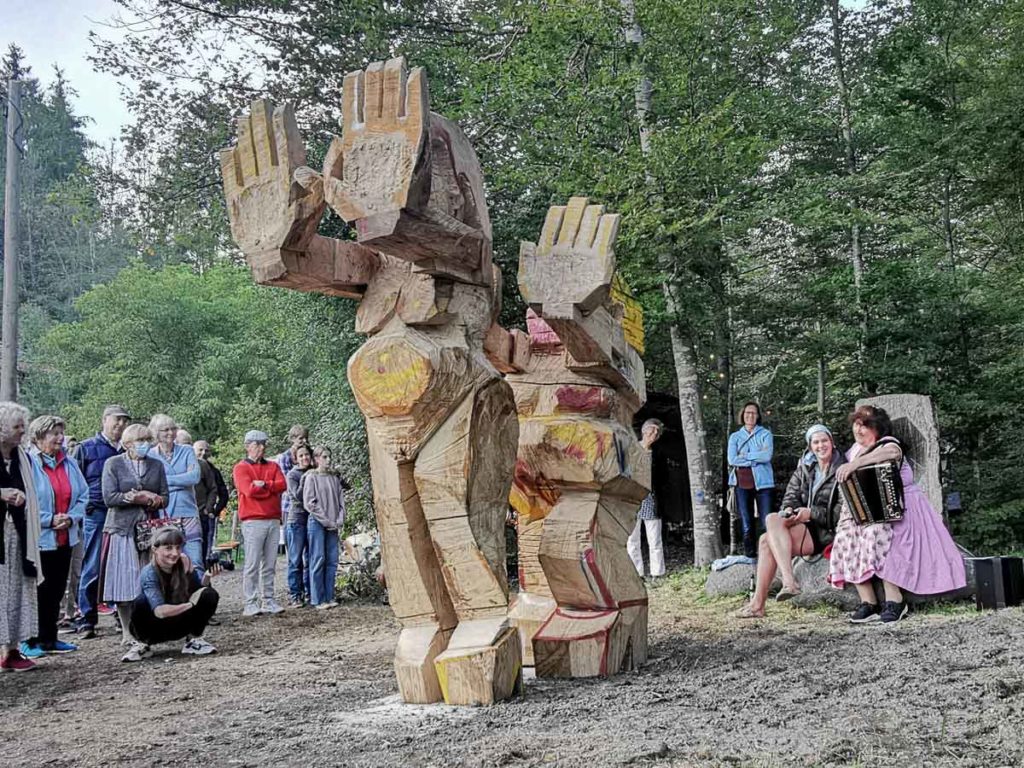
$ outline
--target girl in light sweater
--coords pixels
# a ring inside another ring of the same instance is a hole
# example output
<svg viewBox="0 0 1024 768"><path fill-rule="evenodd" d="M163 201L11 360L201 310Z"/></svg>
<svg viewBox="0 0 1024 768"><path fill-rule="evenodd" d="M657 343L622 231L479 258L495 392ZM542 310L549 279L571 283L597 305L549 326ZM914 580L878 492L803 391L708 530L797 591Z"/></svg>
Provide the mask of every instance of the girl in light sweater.
<svg viewBox="0 0 1024 768"><path fill-rule="evenodd" d="M339 552L339 535L344 523L345 508L344 493L350 486L331 465L331 452L326 446L318 446L314 452L316 468L307 472L303 479L303 506L309 515L307 532L308 536L310 580L310 603L320 609L328 609L335 604L335 584Z"/></svg>

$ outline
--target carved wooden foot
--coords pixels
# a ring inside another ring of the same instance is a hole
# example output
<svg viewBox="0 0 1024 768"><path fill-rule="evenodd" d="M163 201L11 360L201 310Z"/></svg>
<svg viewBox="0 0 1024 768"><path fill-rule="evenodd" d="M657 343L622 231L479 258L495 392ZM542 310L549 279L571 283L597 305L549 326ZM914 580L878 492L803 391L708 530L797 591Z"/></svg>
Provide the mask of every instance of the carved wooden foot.
<svg viewBox="0 0 1024 768"><path fill-rule="evenodd" d="M518 694L522 686L522 667L519 633L503 618L462 621L453 634L447 650L436 658L435 667L445 703L455 705L490 705Z"/></svg>
<svg viewBox="0 0 1024 768"><path fill-rule="evenodd" d="M434 703L443 700L443 695L435 667L435 660L444 650L449 642L453 630L441 630L435 624L403 628L400 634L395 657L395 670L401 696L406 703Z"/></svg>
<svg viewBox="0 0 1024 768"><path fill-rule="evenodd" d="M556 607L556 603L552 598L524 592L520 592L510 599L509 616L509 623L518 630L523 657L523 665L529 667L534 666L533 643L533 637L544 623L550 618Z"/></svg>
<svg viewBox="0 0 1024 768"><path fill-rule="evenodd" d="M533 637L533 651L537 677L605 677L636 668L647 660L647 606L645 602L619 609L606 611L558 609Z"/></svg>

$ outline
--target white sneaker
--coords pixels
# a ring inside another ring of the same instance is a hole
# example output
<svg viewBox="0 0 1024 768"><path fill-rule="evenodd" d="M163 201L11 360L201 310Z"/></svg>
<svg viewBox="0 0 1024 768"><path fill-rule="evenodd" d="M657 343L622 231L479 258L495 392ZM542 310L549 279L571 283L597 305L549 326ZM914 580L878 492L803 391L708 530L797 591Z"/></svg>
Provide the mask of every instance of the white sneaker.
<svg viewBox="0 0 1024 768"><path fill-rule="evenodd" d="M208 655L216 652L216 648L202 637L188 639L182 648L182 655Z"/></svg>
<svg viewBox="0 0 1024 768"><path fill-rule="evenodd" d="M121 662L138 662L153 655L149 646L139 642L135 642L128 651L121 658Z"/></svg>
<svg viewBox="0 0 1024 768"><path fill-rule="evenodd" d="M242 613L243 617L253 617L261 614L263 611L257 603L247 603L244 608Z"/></svg>
<svg viewBox="0 0 1024 768"><path fill-rule="evenodd" d="M264 601L263 611L268 614L278 614L284 612L285 609L274 600L272 599L268 599Z"/></svg>
<svg viewBox="0 0 1024 768"><path fill-rule="evenodd" d="M336 605L331 602L326 602L317 605L314 607L318 610L328 610L334 607Z"/></svg>

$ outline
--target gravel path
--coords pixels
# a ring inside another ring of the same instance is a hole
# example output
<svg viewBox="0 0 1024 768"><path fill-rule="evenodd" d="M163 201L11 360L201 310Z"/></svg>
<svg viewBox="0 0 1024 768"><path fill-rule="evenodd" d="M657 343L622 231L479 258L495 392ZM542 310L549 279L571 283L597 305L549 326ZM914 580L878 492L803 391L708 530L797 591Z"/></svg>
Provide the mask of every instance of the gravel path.
<svg viewBox="0 0 1024 768"><path fill-rule="evenodd" d="M853 627L834 614L771 605L770 620L748 624L728 617L740 601L700 599L695 575L665 580L652 591L651 660L639 673L602 681L528 681L524 698L486 709L405 706L398 701L390 662L398 627L386 605L349 605L330 611L290 610L279 617L240 618L239 571L218 577L223 623L207 634L220 653L206 658L181 657L179 645L161 647L155 657L141 664L123 665L113 630L84 644L81 652L47 660L37 673L0 676L0 766L439 766L509 766L874 765L1024 766L1024 611L1014 609L981 615L965 609L950 615L916 615L894 627Z"/></svg>

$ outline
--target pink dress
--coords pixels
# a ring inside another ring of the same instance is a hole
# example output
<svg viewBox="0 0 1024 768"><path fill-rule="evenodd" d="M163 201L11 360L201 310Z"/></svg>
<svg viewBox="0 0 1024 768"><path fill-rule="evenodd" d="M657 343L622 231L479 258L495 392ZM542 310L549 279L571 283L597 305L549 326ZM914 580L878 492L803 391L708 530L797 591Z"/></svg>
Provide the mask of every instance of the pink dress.
<svg viewBox="0 0 1024 768"><path fill-rule="evenodd" d="M829 581L839 589L847 583L863 583L874 575L916 595L937 594L963 588L966 582L963 559L938 513L933 509L924 493L913 481L913 471L905 460L901 466L906 511L902 520L896 523L861 526L855 524L844 502L831 555ZM854 458L861 450L858 444L847 453L847 460Z"/></svg>

